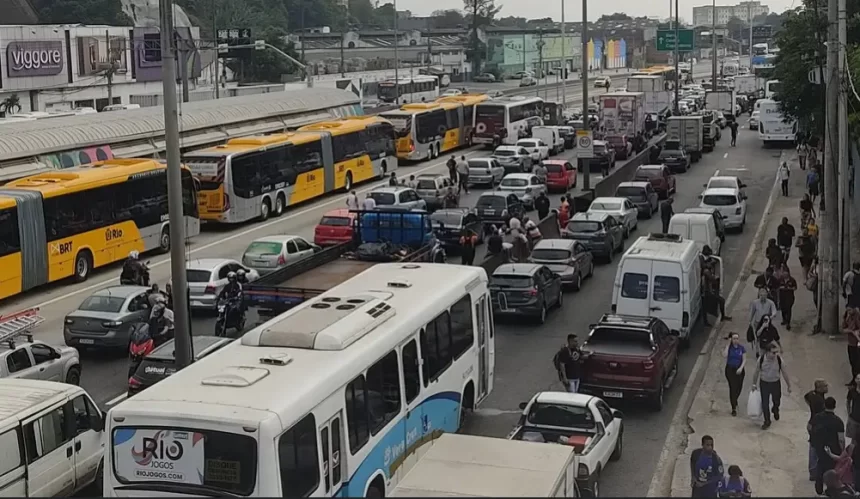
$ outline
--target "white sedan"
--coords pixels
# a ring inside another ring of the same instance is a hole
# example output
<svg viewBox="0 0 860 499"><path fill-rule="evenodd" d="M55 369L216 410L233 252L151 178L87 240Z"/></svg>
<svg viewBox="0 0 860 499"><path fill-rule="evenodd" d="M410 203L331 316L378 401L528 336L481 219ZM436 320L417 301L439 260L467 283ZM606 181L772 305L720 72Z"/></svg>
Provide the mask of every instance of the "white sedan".
<svg viewBox="0 0 860 499"><path fill-rule="evenodd" d="M534 162L539 162L550 157L550 148L542 139L528 138L526 139L521 139L517 141L516 146L526 149Z"/></svg>
<svg viewBox="0 0 860 499"><path fill-rule="evenodd" d="M589 395L572 393L547 391L537 393L530 401L519 404L522 411L519 423L509 435L508 439L567 445L574 447L579 459L579 467L576 480L581 490L587 491L587 497L599 497L599 479L602 472L611 460L615 461L621 458L623 449L623 414L619 411L611 408L602 399Z"/></svg>
<svg viewBox="0 0 860 499"><path fill-rule="evenodd" d="M611 215L623 225L624 229L624 239L628 238L631 232L637 230L638 226L638 209L628 198L622 197L598 197L592 202L588 209L588 213L606 213Z"/></svg>
<svg viewBox="0 0 860 499"><path fill-rule="evenodd" d="M756 110L752 112L751 117L750 116L748 123L750 131L751 130L757 130L759 127L759 123L760 111Z"/></svg>

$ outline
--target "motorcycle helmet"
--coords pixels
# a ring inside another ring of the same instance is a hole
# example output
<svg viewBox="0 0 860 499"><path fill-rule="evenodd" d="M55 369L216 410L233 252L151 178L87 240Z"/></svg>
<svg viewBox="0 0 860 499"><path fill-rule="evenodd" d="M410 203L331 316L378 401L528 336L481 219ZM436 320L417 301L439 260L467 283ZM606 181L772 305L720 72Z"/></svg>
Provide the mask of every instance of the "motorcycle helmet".
<svg viewBox="0 0 860 499"><path fill-rule="evenodd" d="M228 281L230 282L234 282L237 280L237 276L236 272L232 271L230 271L227 275Z"/></svg>
<svg viewBox="0 0 860 499"><path fill-rule="evenodd" d="M139 257L139 252L135 250L132 250L129 254L129 258L133 260L137 260Z"/></svg>
<svg viewBox="0 0 860 499"><path fill-rule="evenodd" d="M151 317L154 318L160 318L164 313L166 307L165 306L163 302L159 301L154 305L154 306L151 313Z"/></svg>
<svg viewBox="0 0 860 499"><path fill-rule="evenodd" d="M239 279L245 279L246 275L246 273L245 271L240 269L240 270L237 271L237 275Z"/></svg>

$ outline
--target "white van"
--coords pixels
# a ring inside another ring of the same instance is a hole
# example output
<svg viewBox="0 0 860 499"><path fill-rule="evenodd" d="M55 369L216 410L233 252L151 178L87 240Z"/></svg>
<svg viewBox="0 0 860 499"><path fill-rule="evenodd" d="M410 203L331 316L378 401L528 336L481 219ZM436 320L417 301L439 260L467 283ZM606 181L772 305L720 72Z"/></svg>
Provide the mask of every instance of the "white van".
<svg viewBox="0 0 860 499"><path fill-rule="evenodd" d="M701 261L698 246L695 242L675 235L652 234L640 238L631 245L622 257L617 269L612 296L612 311L617 314L644 317L655 317L663 320L670 329L678 332L683 344L689 345L691 330L703 311L701 285ZM722 261L716 256L719 278L722 283Z"/></svg>
<svg viewBox="0 0 860 499"><path fill-rule="evenodd" d="M565 148L563 137L556 126L536 126L532 128L532 137L540 139L547 144L552 155L559 154L563 152Z"/></svg>
<svg viewBox="0 0 860 499"><path fill-rule="evenodd" d="M88 394L79 386L41 380L4 379L0 381L0 475L0 497L68 497L102 478L104 417Z"/></svg>
<svg viewBox="0 0 860 499"><path fill-rule="evenodd" d="M720 255L721 249L721 241L717 231L713 216L705 214L685 213L677 213L671 218L668 232L693 241L697 244L700 252L705 245L709 245L714 255Z"/></svg>

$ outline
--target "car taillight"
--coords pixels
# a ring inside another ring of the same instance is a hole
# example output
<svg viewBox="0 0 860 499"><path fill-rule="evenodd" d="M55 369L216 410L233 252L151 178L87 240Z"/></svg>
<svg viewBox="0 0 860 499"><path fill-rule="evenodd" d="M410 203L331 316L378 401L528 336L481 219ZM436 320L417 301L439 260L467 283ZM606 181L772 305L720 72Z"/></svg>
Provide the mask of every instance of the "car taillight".
<svg viewBox="0 0 860 499"><path fill-rule="evenodd" d="M140 381L138 380L134 377L130 377L128 381L129 388L135 389L140 387L141 385Z"/></svg>
<svg viewBox="0 0 860 499"><path fill-rule="evenodd" d="M687 312L683 312L682 317L682 326L685 327L689 327L689 313Z"/></svg>
<svg viewBox="0 0 860 499"><path fill-rule="evenodd" d="M736 215L740 215L742 211L741 207L740 206L736 208L735 213Z"/></svg>
<svg viewBox="0 0 860 499"><path fill-rule="evenodd" d="M223 196L223 209L226 211L230 209L230 200L229 195L225 194Z"/></svg>
<svg viewBox="0 0 860 499"><path fill-rule="evenodd" d="M414 143L410 142L409 144L410 148L410 152L414 152L415 151L415 147Z"/></svg>
<svg viewBox="0 0 860 499"><path fill-rule="evenodd" d="M286 263L286 261L283 255L279 255L277 262L278 265L282 265Z"/></svg>
<svg viewBox="0 0 860 499"><path fill-rule="evenodd" d="M653 370L655 366L654 362L650 360L647 360L643 361L643 369L647 371Z"/></svg>
<svg viewBox="0 0 860 499"><path fill-rule="evenodd" d="M577 474L578 478L587 478L589 475L589 470L587 465L583 463L579 464Z"/></svg>
<svg viewBox="0 0 860 499"><path fill-rule="evenodd" d="M538 294L538 290L535 286L528 291L528 294L531 296L537 296Z"/></svg>
<svg viewBox="0 0 860 499"><path fill-rule="evenodd" d="M102 326L106 328L116 328L121 326L122 325L122 321L107 321L102 323Z"/></svg>
<svg viewBox="0 0 860 499"><path fill-rule="evenodd" d="M214 286L210 285L209 285L205 288L204 293L205 294L214 294L216 293L216 289Z"/></svg>

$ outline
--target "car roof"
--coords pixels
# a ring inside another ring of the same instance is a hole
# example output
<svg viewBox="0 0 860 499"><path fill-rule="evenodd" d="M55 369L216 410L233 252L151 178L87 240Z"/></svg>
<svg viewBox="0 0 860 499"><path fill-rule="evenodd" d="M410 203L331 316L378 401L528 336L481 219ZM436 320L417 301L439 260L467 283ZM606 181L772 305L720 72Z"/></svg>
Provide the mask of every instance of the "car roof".
<svg viewBox="0 0 860 499"><path fill-rule="evenodd" d="M529 137L525 138L518 139L517 143L522 142L531 142L539 140L538 138L527 138Z"/></svg>
<svg viewBox="0 0 860 499"><path fill-rule="evenodd" d="M126 298L137 295L150 289L144 286L122 285L118 286L112 286L100 289L94 292L91 296L113 296L122 298Z"/></svg>
<svg viewBox="0 0 860 499"><path fill-rule="evenodd" d="M628 182L623 182L619 183L617 187L634 187L643 188L643 189L652 184L648 183L650 182L634 181L626 181Z"/></svg>
<svg viewBox="0 0 860 499"><path fill-rule="evenodd" d="M726 188L720 187L722 188L710 188L703 191L702 195L736 195L739 193L739 189L735 188Z"/></svg>
<svg viewBox="0 0 860 499"><path fill-rule="evenodd" d="M452 208L445 208L436 210L429 216L436 214L456 214L464 216L470 213L472 209L465 207L456 207Z"/></svg>
<svg viewBox="0 0 860 499"><path fill-rule="evenodd" d="M501 145L503 146L499 146L494 150L507 150L518 151L520 147L513 145Z"/></svg>
<svg viewBox="0 0 860 499"><path fill-rule="evenodd" d="M340 208L331 210L324 213L324 217L346 217L353 218L357 215L353 212L352 212L347 208Z"/></svg>
<svg viewBox="0 0 860 499"><path fill-rule="evenodd" d="M592 202L592 206L594 203L601 202L605 203L610 202L615 202L622 203L628 199L625 197L597 197L599 198L595 198Z"/></svg>
<svg viewBox="0 0 860 499"><path fill-rule="evenodd" d="M578 212L573 215L570 221L602 221L610 217L609 213L601 212Z"/></svg>
<svg viewBox="0 0 860 499"><path fill-rule="evenodd" d="M380 186L375 188L370 192L396 193L401 192L405 190L412 190L411 188L403 186Z"/></svg>
<svg viewBox="0 0 860 499"><path fill-rule="evenodd" d="M572 239L541 239L534 247L534 249L571 249L575 245L576 241Z"/></svg>
<svg viewBox="0 0 860 499"><path fill-rule="evenodd" d="M479 198L484 197L499 197L506 198L511 195L513 193L498 191L486 191L488 192L483 192L479 197Z"/></svg>
<svg viewBox="0 0 860 499"><path fill-rule="evenodd" d="M578 393L573 393L554 391L538 392L533 398L533 402L552 404L586 407L593 401L600 400L595 396Z"/></svg>
<svg viewBox="0 0 860 499"><path fill-rule="evenodd" d="M570 163L570 160L562 159L547 159L542 161L543 164L562 165L569 163Z"/></svg>
<svg viewBox="0 0 860 499"><path fill-rule="evenodd" d="M536 271L544 265L539 264L530 263L509 263L498 266L492 275L533 275Z"/></svg>
<svg viewBox="0 0 860 499"><path fill-rule="evenodd" d="M710 207L690 207L685 210L684 213L703 214L708 214L713 215L719 212L718 208Z"/></svg>
<svg viewBox="0 0 860 499"><path fill-rule="evenodd" d="M661 164L647 164L645 165L641 165L637 168L646 170L655 169L661 169L666 168L665 165Z"/></svg>
<svg viewBox="0 0 860 499"><path fill-rule="evenodd" d="M732 180L739 181L739 177L735 176L713 176L708 179L708 183L709 183L713 180L717 179L722 180Z"/></svg>
<svg viewBox="0 0 860 499"><path fill-rule="evenodd" d="M186 263L186 269L201 270L210 270L210 271L227 263L238 263L237 260L224 258L205 258L190 260Z"/></svg>
<svg viewBox="0 0 860 499"><path fill-rule="evenodd" d="M656 319L652 317L645 317L628 315L610 314L604 314L595 326L604 326L608 327L617 326L635 327L642 328L650 328L651 325Z"/></svg>
<svg viewBox="0 0 860 499"><path fill-rule="evenodd" d="M299 236L289 235L268 235L270 236L265 236L254 239L251 244L258 242L272 242L283 243L299 238Z"/></svg>
<svg viewBox="0 0 860 499"><path fill-rule="evenodd" d="M201 335L197 336L192 336L192 350L195 354L195 360L201 358L200 353L208 353L206 350L216 345L233 341L233 339L214 336ZM159 346L146 356L147 358L170 359L175 359L175 340L172 339L167 342Z"/></svg>
<svg viewBox="0 0 860 499"><path fill-rule="evenodd" d="M503 180L508 179L525 179L527 180L533 177L534 175L530 173L511 173L504 176Z"/></svg>
<svg viewBox="0 0 860 499"><path fill-rule="evenodd" d="M489 157L478 157L474 158L470 158L466 161L468 162L475 161L495 161L495 158Z"/></svg>
<svg viewBox="0 0 860 499"><path fill-rule="evenodd" d="M441 173L423 173L416 176L416 179L423 178L430 178L435 179L443 176L447 177L449 175L444 175Z"/></svg>

